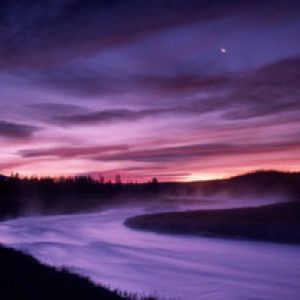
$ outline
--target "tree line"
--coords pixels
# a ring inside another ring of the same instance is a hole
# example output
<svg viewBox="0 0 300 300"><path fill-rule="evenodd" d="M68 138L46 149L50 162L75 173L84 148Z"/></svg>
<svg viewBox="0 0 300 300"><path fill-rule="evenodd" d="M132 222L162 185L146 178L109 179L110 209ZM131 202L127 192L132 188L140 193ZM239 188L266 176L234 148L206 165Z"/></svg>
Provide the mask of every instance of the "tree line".
<svg viewBox="0 0 300 300"><path fill-rule="evenodd" d="M159 181L155 178L145 183L138 183L134 182L128 183L123 183L120 175L116 175L115 181L107 180L102 176L98 179L94 179L89 176L63 177L58 178L44 177L22 177L16 173L8 177L4 176L0 176L0 215L10 217L32 212L49 213L73 212L86 210L109 205L117 205L127 199L139 198L146 199L158 193L159 191Z"/></svg>

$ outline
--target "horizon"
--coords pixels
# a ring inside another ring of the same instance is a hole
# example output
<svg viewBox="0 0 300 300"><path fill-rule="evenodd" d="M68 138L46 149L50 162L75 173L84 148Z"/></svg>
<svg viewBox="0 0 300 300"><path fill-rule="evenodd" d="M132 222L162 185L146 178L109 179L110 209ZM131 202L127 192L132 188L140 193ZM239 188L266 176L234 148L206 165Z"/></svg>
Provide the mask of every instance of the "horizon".
<svg viewBox="0 0 300 300"><path fill-rule="evenodd" d="M108 184L106 183L115 184L145 184L150 183L154 180L157 180L157 183L197 183L222 180L229 180L236 177L241 177L253 174L270 173L292 174L296 174L300 173L300 170L292 171L287 170L269 169L257 169L254 170L225 177L214 178L184 181L168 181L158 180L156 176L150 177L144 181L132 180L127 180L122 177L122 174L113 174L109 177L105 177L100 171L99 174L81 174L61 176L54 177L48 176L39 176L34 174L30 175L24 175L17 172L12 172L8 175L2 174L0 172L0 177L3 176L7 178L17 178L21 180L30 180L35 179L39 180L48 179L56 181L65 180L75 180L81 178L87 178L91 179L94 183Z"/></svg>
<svg viewBox="0 0 300 300"><path fill-rule="evenodd" d="M300 171L300 46L299 39L300 33L299 0L257 0L247 3L235 0L226 1L184 0L164 1L104 0L53 0L45 2L36 0L27 3L16 0L4 0L0 18L3 24L0 34L0 86L1 90L0 133L0 174L8 175L13 172L28 176L51 177L87 175L112 178L119 173L124 181L146 182L155 177L161 182L189 182L228 178L262 169L295 172Z"/></svg>

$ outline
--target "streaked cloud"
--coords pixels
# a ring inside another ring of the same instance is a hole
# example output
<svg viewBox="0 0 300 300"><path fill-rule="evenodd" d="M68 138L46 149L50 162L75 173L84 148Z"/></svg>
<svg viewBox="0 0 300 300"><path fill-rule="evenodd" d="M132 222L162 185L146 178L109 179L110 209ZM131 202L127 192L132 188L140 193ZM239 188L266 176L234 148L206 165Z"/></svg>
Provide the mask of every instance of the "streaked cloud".
<svg viewBox="0 0 300 300"><path fill-rule="evenodd" d="M60 147L56 148L36 149L29 149L21 150L17 153L25 158L49 157L68 158L92 156L98 155L104 153L119 151L125 151L129 149L129 147L125 145L112 145L108 146L101 146L79 147Z"/></svg>
<svg viewBox="0 0 300 300"><path fill-rule="evenodd" d="M15 123L4 121L0 121L0 138L18 139L22 139L31 138L34 134L36 132L41 129L38 127L19 123Z"/></svg>
<svg viewBox="0 0 300 300"><path fill-rule="evenodd" d="M292 149L300 150L300 142L289 142L285 143L275 143L253 144L200 144L165 148L134 151L127 151L111 155L104 155L97 158L100 160L123 160L149 162L161 162L161 163L170 161L191 160L201 160L220 156L221 157L235 155L242 155L264 153L280 152L280 151Z"/></svg>

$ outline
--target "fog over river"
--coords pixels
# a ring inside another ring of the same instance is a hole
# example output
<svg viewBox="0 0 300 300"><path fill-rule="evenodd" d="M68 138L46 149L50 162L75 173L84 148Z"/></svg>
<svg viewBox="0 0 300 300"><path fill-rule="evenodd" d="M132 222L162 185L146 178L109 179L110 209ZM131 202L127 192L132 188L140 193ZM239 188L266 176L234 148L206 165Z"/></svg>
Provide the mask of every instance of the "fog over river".
<svg viewBox="0 0 300 300"><path fill-rule="evenodd" d="M252 299L281 300L297 300L300 294L300 247L296 246L215 238L173 236L137 231L124 227L123 222L128 217L139 214L144 213L145 209L132 207L106 210L102 212L72 215L42 216L21 218L0 223L0 242L8 246L27 251L41 261L57 266L68 266L75 272L89 276L93 281L110 287L133 292L158 295L174 299L193 300L199 299L212 300L248 300Z"/></svg>

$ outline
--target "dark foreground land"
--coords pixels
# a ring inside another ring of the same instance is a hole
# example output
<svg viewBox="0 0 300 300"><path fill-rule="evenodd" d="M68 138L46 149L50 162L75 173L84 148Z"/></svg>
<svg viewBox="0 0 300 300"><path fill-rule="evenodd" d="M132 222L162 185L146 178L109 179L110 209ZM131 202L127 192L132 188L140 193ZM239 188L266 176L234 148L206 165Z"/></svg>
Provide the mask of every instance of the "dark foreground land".
<svg viewBox="0 0 300 300"><path fill-rule="evenodd" d="M252 208L226 209L222 210L204 211L192 211L164 213L137 216L130 218L125 221L125 225L131 228L151 231L159 233L180 234L234 238L296 244L300 244L300 202L290 202Z"/></svg>
<svg viewBox="0 0 300 300"><path fill-rule="evenodd" d="M36 300L52 300L56 299L73 300L86 300L90 299L105 300L125 300L134 299L134 297L125 296L120 296L116 293L109 290L103 287L95 285L87 279L71 273L66 270L58 270L54 268L40 264L37 260L26 254L8 248L0 247L0 260L1 264L0 271L0 287L1 299Z"/></svg>

